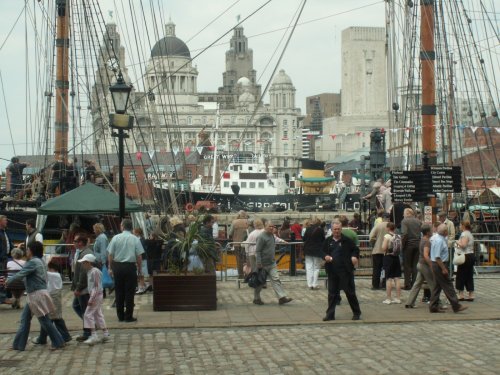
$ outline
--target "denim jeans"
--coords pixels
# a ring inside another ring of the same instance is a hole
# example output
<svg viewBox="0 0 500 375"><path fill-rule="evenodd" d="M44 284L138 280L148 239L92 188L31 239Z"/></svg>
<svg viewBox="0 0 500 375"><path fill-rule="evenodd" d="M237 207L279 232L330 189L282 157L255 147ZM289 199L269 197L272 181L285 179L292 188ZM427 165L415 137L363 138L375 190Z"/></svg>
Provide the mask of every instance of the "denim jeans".
<svg viewBox="0 0 500 375"><path fill-rule="evenodd" d="M75 296L73 302L72 307L75 312L82 320L83 322L83 317L90 297L89 294L83 294L79 296ZM90 329L85 329L84 327L83 332L83 336L88 337L90 337L91 334Z"/></svg>
<svg viewBox="0 0 500 375"><path fill-rule="evenodd" d="M14 339L13 345L12 346L14 350L24 351L26 346L30 330L30 326L32 317L32 313L27 303L22 312L19 327ZM52 346L56 348L62 347L64 345L64 341L54 325L47 315L47 316L40 317L38 318L40 325L48 334L52 342Z"/></svg>
<svg viewBox="0 0 500 375"><path fill-rule="evenodd" d="M71 340L71 336L69 333L65 323L64 319L54 319L52 321L54 325L60 334L64 342L69 342ZM39 344L46 344L47 342L47 338L48 334L46 330L42 327L41 326L40 334L37 340Z"/></svg>

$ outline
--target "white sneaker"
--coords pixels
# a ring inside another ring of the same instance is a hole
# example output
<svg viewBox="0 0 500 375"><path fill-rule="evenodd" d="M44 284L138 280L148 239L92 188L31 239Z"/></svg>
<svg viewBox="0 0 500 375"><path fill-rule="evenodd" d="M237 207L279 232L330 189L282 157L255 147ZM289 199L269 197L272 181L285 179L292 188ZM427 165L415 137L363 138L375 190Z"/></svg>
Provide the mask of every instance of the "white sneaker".
<svg viewBox="0 0 500 375"><path fill-rule="evenodd" d="M105 334L102 338L102 342L108 342L111 338L110 334L105 335L107 334Z"/></svg>
<svg viewBox="0 0 500 375"><path fill-rule="evenodd" d="M393 302L389 299L386 299L381 303L389 305Z"/></svg>
<svg viewBox="0 0 500 375"><path fill-rule="evenodd" d="M396 298L397 299L393 299L391 302L394 304L401 304L401 300Z"/></svg>
<svg viewBox="0 0 500 375"><path fill-rule="evenodd" d="M101 342L101 340L97 335L89 337L86 341L85 341L82 343L89 345L93 345Z"/></svg>

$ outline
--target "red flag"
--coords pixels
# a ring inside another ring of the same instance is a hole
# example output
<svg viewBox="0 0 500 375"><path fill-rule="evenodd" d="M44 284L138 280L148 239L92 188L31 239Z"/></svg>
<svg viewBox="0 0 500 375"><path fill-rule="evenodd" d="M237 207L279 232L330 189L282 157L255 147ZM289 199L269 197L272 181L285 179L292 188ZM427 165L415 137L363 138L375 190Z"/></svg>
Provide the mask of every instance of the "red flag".
<svg viewBox="0 0 500 375"><path fill-rule="evenodd" d="M215 150L215 146L208 146L208 150L210 151L214 151Z"/></svg>
<svg viewBox="0 0 500 375"><path fill-rule="evenodd" d="M313 135L312 134L308 134L307 137L308 141L309 140L313 139Z"/></svg>
<svg viewBox="0 0 500 375"><path fill-rule="evenodd" d="M356 132L357 137L358 136L361 136L362 134L362 132Z"/></svg>
<svg viewBox="0 0 500 375"><path fill-rule="evenodd" d="M184 151L186 156L190 156L189 155L191 151L189 146L185 147Z"/></svg>
<svg viewBox="0 0 500 375"><path fill-rule="evenodd" d="M142 158L142 152L138 151L137 153L136 151L136 158L137 160L141 160Z"/></svg>

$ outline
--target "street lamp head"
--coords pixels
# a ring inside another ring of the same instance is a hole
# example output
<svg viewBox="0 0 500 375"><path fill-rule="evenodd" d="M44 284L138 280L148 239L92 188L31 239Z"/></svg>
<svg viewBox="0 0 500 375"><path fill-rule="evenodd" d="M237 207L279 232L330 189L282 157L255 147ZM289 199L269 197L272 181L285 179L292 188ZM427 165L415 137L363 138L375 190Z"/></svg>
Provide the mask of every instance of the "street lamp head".
<svg viewBox="0 0 500 375"><path fill-rule="evenodd" d="M109 87L111 94L116 114L124 114L126 111L130 93L132 89L132 85L127 85L124 80L120 69L118 75L117 82L113 85Z"/></svg>

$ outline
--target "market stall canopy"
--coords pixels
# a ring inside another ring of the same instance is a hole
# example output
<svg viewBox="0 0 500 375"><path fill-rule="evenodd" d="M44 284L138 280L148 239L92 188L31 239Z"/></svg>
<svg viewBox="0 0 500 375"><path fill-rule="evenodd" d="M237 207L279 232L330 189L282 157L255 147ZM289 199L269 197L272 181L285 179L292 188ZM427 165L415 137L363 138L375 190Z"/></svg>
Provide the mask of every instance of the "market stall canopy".
<svg viewBox="0 0 500 375"><path fill-rule="evenodd" d="M49 200L38 208L38 215L69 214L79 214L83 215L102 214L119 214L119 195L101 188L91 183L87 183L79 187L55 198ZM139 212L144 209L138 204L128 199L125 199L125 208L126 212Z"/></svg>

